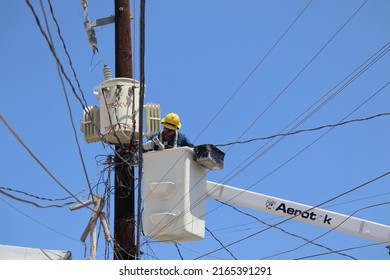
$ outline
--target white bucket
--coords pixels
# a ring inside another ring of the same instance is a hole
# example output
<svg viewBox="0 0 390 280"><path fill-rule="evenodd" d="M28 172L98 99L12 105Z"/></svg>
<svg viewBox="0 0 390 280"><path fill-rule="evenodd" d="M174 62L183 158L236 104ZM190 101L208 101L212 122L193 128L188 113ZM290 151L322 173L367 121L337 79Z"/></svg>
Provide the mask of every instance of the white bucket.
<svg viewBox="0 0 390 280"><path fill-rule="evenodd" d="M144 196L143 229L146 236L165 242L178 242L202 240L205 236L205 215L206 183L206 170L194 160L195 155L192 149L188 147L180 147L172 149L166 149L162 151L153 151L144 153Z"/></svg>

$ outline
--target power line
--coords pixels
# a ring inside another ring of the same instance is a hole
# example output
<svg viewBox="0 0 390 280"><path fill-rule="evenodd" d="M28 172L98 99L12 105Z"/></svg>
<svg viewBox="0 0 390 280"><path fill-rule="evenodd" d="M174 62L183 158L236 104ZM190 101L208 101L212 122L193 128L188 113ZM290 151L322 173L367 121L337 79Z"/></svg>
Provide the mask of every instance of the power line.
<svg viewBox="0 0 390 280"><path fill-rule="evenodd" d="M217 112L212 118L209 122L199 134L195 139L194 142L202 135L211 124L221 113L230 102L257 70L263 63L265 60L276 47L297 22L301 17L313 1L314 0L310 0L308 3L295 18L291 23L270 49L250 72L244 80L233 93L228 99L225 103Z"/></svg>
<svg viewBox="0 0 390 280"><path fill-rule="evenodd" d="M69 65L72 71L73 75L74 78L77 84L79 91L80 92L82 97L85 104L87 104L87 102L84 95L82 88L81 90L81 85L74 68L72 60L70 55L68 51L66 46L65 41L61 33L61 30L58 22L54 14L53 5L52 7L51 0L48 0L49 8L50 8L50 12L55 23L57 29L57 33L62 43L63 48L66 55L68 59ZM54 46L53 42L51 42L53 46Z"/></svg>
<svg viewBox="0 0 390 280"><path fill-rule="evenodd" d="M44 170L61 188L69 194L77 201L80 203L83 203L57 179L35 155L12 128L10 125L2 115L3 114L0 114L0 118L3 123L5 124L8 129L14 136L33 158Z"/></svg>
<svg viewBox="0 0 390 280"><path fill-rule="evenodd" d="M83 170L91 196L92 196L92 191L85 164L83 156L74 123L73 116L68 96L63 79L61 73L59 64L57 60L57 72L60 79L67 106L69 114L69 116L75 139L78 150L79 155L83 169ZM64 48L70 62L71 67L78 83L80 89L80 85L77 79L76 74L74 69L69 55L66 49L66 46L61 34L59 26L54 14L50 0L47 0L50 6L50 10L57 27L57 31L61 39ZM40 2L45 21L49 39L52 47L52 52L56 55L54 44L51 34L46 14L43 4L41 0ZM86 102L84 98L85 104Z"/></svg>
<svg viewBox="0 0 390 280"><path fill-rule="evenodd" d="M211 234L212 237L220 244L222 248L230 254L233 258L233 259L237 260L237 259L233 254L219 239L206 227L207 233L208 231L210 235Z"/></svg>
<svg viewBox="0 0 390 280"><path fill-rule="evenodd" d="M286 161L278 167L256 182L249 187L248 189L252 187L271 175L291 161L301 154L306 150L317 142L323 137L331 131L335 127L331 127L331 128L313 141L308 145L300 151ZM237 172L230 176L230 178L225 181L225 183L231 180L237 176L256 161L269 151L279 143L286 138L282 137L280 138L264 151L259 155L254 158L244 166L240 168ZM388 82L357 107L353 111L343 118L340 122L342 122L349 117L378 94L386 87L390 84L390 82ZM264 145L260 148L246 160L239 165L240 167L251 158L255 156L257 152L258 152L266 145Z"/></svg>
<svg viewBox="0 0 390 280"><path fill-rule="evenodd" d="M263 140L267 140L279 137L283 137L290 136L306 132L311 132L321 130L327 128L334 128L339 126L343 126L347 124L358 122L362 122L366 121L385 116L390 116L390 112L384 112L386 113L382 113L375 115L363 118L355 119L334 124L330 124L317 127L313 128L299 130L291 132L285 133L281 133L269 136L263 137L253 138L248 140L232 142L224 144L217 144L214 146L228 146L238 144L246 144L255 141Z"/></svg>
<svg viewBox="0 0 390 280"><path fill-rule="evenodd" d="M337 252L341 252L350 251L352 250L361 249L374 246L382 245L383 244L373 243L375 244L370 244L366 245L351 247L337 250ZM332 252L327 252L323 253L312 255L302 257L298 258L294 258L294 260L301 260L308 259L321 256L332 254Z"/></svg>
<svg viewBox="0 0 390 280"><path fill-rule="evenodd" d="M143 134L143 109L144 105L145 85L145 24L146 4L146 0L141 0L140 3L140 42L140 46L139 50L140 52L140 76L139 111L139 131L140 131L138 139L138 173L137 212L136 237L136 258L139 259L140 257L141 228L141 213L142 195L141 186L143 174L143 150L142 146Z"/></svg>
<svg viewBox="0 0 390 280"><path fill-rule="evenodd" d="M323 51L337 36L345 27L356 15L363 7L367 2L369 0L366 0L363 4L359 6L359 7L344 23L332 36L316 53L305 65L294 77L283 89L268 105L257 117L242 134L238 137L236 141L237 141L242 138L265 113L273 106L276 102L286 91L298 78L312 63Z"/></svg>
<svg viewBox="0 0 390 280"><path fill-rule="evenodd" d="M80 240L74 238L64 234L65 233L63 233L48 226L34 218L22 211L18 209L1 198L0 199L2 201L10 207L17 211L29 219L38 224L54 232L67 238L77 242L78 242L79 244Z"/></svg>
<svg viewBox="0 0 390 280"><path fill-rule="evenodd" d="M91 196L93 195L92 190L87 173L82 154L76 131L73 120L72 114L68 97L66 91L62 76L63 75L68 82L71 87L72 91L78 100L81 104L86 114L90 114L84 95L81 89L80 83L78 79L69 54L67 50L65 42L61 34L58 22L55 17L52 5L49 0L50 9L53 19L56 24L58 34L62 42L63 47L66 54L68 58L70 66L73 72L74 77L77 82L83 101L79 98L72 83L69 78L66 74L62 65L57 55L54 47L54 43L51 36L46 15L43 5L41 0L42 11L45 17L46 24L48 32L47 36L41 25L38 17L31 3L27 2L35 18L37 24L42 34L49 46L52 54L55 59L57 66L58 74L61 80L62 86L65 96L67 103L69 113L73 130L81 161L85 176L87 181ZM100 135L99 128L98 130Z"/></svg>
<svg viewBox="0 0 390 280"><path fill-rule="evenodd" d="M240 213L250 217L263 224L264 225L268 226L270 228L272 227L286 234L303 240L307 243L310 243L321 248L323 248L331 252L337 253L336 251L330 248L310 240L309 239L304 237L297 234L292 233L288 231L277 226L272 225L262 220L261 220L254 216L250 214L244 212L240 210L236 207L223 202L216 200L219 202L231 208ZM340 254L349 258L354 259L353 257L345 254Z"/></svg>
<svg viewBox="0 0 390 280"><path fill-rule="evenodd" d="M34 8L31 4L29 0L26 0L26 2L31 11L32 12L41 34L44 38L47 43L52 54L62 74L68 83L71 88L72 92L81 105L85 113L92 119L94 119L90 116L90 112L82 90L80 86L79 87L81 94L82 98L79 97L69 77L65 72L64 68L56 53L55 52L54 45L51 41L46 33L43 29L38 16ZM72 61L66 49L66 46L63 39L62 40L64 49L67 54L69 61L71 67L75 78L79 86L79 82L77 76L73 67ZM98 131L102 144L105 137L101 133L99 128L94 123L97 133ZM112 147L109 148L113 149L115 154L125 162L127 161L121 157ZM61 32L58 37L62 38ZM57 30L60 28L58 26ZM115 135L115 130L114 133Z"/></svg>
<svg viewBox="0 0 390 280"><path fill-rule="evenodd" d="M291 132L298 127L305 121L312 116L343 90L350 84L366 71L381 58L390 50L389 43L388 43L368 59L364 62L343 80L325 94L325 95L312 105L303 113L299 116L293 121L279 132L280 134L291 125L300 118L317 104L339 86L341 87L334 93L319 105L313 110L302 120L292 128L288 131ZM241 163L235 170L236 170L240 167L242 168L238 171L237 170L233 176L229 171L230 178L226 179L227 175L225 178L225 183L231 180L248 167L269 151L285 138L283 137L279 139L268 148L259 155L257 157L256 154L258 153L272 141L269 141L260 148L248 158ZM252 158L255 158L252 160L243 167L242 166ZM239 139L243 136L241 135L238 139ZM228 151L231 149L229 147Z"/></svg>
<svg viewBox="0 0 390 280"><path fill-rule="evenodd" d="M181 259L181 260L185 260L184 259L178 246L176 242L174 242L174 246L175 246Z"/></svg>
<svg viewBox="0 0 390 280"><path fill-rule="evenodd" d="M24 191L10 188L8 188L0 186L0 189L4 191L8 191L17 193L25 195L39 200L43 200L52 202L57 201L64 201L69 199L72 198L71 196L63 198L48 198L35 195L28 193Z"/></svg>
<svg viewBox="0 0 390 280"><path fill-rule="evenodd" d="M43 29L41 23L37 14L34 8L29 0L25 0L32 13L37 24L41 34L44 38L47 43L52 54L57 64L59 65L61 72L69 84L72 90L72 91L77 99L81 104L84 110L87 106L86 101L84 104L83 102L76 92L76 91L70 79L67 74L66 74L63 66L55 52L54 47L50 41L47 34L46 33Z"/></svg>
<svg viewBox="0 0 390 280"><path fill-rule="evenodd" d="M3 190L0 190L0 193L8 197L18 201L26 203L31 204L39 208L62 208L66 206L68 206L74 203L75 202L69 202L59 205L59 204L41 205L32 201L16 197L16 196L10 194Z"/></svg>

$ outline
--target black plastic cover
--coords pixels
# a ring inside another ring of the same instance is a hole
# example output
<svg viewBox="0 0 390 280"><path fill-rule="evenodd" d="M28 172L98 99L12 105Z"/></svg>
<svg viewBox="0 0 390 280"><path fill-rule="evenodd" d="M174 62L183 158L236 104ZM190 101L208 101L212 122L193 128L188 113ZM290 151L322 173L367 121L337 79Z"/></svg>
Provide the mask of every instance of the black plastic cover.
<svg viewBox="0 0 390 280"><path fill-rule="evenodd" d="M224 165L224 158L225 154L220 150L218 148L211 144L204 144L202 145L194 146L194 150L196 157L196 161L201 165L208 169L213 170L218 170L223 169Z"/></svg>

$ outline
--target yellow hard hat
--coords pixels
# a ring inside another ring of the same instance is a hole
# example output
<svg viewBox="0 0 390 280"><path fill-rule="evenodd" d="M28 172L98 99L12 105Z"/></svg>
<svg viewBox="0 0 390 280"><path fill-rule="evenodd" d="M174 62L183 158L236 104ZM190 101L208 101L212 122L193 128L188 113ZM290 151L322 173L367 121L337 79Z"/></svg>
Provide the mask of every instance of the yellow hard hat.
<svg viewBox="0 0 390 280"><path fill-rule="evenodd" d="M164 126L165 127L172 130L180 129L181 125L180 121L180 117L175 113L171 112L172 113L168 113L161 121L161 122Z"/></svg>

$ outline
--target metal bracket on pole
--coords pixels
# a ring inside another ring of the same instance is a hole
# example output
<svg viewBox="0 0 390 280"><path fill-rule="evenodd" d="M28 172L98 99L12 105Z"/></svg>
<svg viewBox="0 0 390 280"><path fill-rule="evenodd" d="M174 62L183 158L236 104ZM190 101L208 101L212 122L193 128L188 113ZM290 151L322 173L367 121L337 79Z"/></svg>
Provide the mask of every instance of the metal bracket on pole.
<svg viewBox="0 0 390 280"><path fill-rule="evenodd" d="M91 20L89 19L88 6L88 1L86 0L81 0L81 2L84 12L84 27L86 30L89 44L92 49L94 54L98 52L97 43L97 39L95 33L94 27L115 23L115 15L113 15L106 17L98 19ZM130 19L133 19L133 16L130 16Z"/></svg>
<svg viewBox="0 0 390 280"><path fill-rule="evenodd" d="M91 20L90 21L88 17L84 23L84 26L86 30L88 38L89 43L94 53L99 51L98 50L97 45L97 40L95 32L94 27L99 26L110 24L115 22L115 16L111 16L95 20Z"/></svg>
<svg viewBox="0 0 390 280"><path fill-rule="evenodd" d="M88 29L99 26L111 24L115 22L115 17L116 16L112 15L111 16L103 18L91 20L88 20L84 22L84 28L87 29Z"/></svg>

